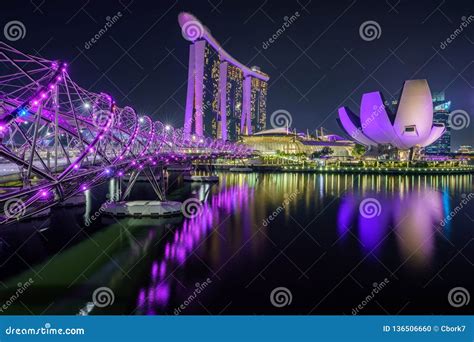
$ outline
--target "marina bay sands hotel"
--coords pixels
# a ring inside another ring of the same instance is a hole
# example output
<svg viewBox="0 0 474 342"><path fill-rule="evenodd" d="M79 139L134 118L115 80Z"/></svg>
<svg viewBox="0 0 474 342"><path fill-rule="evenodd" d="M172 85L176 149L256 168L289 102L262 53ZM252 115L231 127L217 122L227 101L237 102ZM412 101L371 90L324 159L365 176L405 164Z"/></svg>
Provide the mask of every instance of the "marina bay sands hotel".
<svg viewBox="0 0 474 342"><path fill-rule="evenodd" d="M196 17L188 13L181 13L178 18L184 38L191 42L189 53L188 81L184 128L187 136L194 135L198 137L207 136L224 140L236 141L241 135L250 135L266 128L266 102L269 76L261 71L258 67L248 67L237 60L224 50L210 32Z"/></svg>

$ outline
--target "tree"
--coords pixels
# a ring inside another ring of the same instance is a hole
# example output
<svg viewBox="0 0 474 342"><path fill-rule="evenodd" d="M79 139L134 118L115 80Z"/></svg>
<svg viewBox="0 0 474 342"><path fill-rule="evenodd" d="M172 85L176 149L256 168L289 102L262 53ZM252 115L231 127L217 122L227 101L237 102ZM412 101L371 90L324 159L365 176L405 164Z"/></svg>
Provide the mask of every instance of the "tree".
<svg viewBox="0 0 474 342"><path fill-rule="evenodd" d="M327 147L323 147L321 150L313 152L311 156L313 158L320 158L329 156L329 155L334 153L334 151L330 148L326 146Z"/></svg>
<svg viewBox="0 0 474 342"><path fill-rule="evenodd" d="M360 157L365 154L366 150L367 150L365 146L364 145L356 144L353 149L351 154L355 157L359 158Z"/></svg>

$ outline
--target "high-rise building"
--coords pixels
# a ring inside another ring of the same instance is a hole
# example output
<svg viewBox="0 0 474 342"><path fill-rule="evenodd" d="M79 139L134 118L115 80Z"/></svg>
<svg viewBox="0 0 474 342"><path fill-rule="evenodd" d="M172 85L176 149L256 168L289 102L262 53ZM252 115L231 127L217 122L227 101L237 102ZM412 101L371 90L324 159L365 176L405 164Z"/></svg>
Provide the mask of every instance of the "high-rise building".
<svg viewBox="0 0 474 342"><path fill-rule="evenodd" d="M258 132L266 129L266 107L267 89L268 87L267 82L253 77L252 82L251 109L252 132Z"/></svg>
<svg viewBox="0 0 474 342"><path fill-rule="evenodd" d="M203 80L203 87L202 91L203 97L202 113L203 125L203 130L207 136L218 137L218 127L220 126L219 103L218 99L219 89L219 68L220 64L219 57L215 50L210 45L204 41L200 41L204 44L204 57Z"/></svg>
<svg viewBox="0 0 474 342"><path fill-rule="evenodd" d="M248 67L238 61L226 52L203 25L195 17L188 13L181 13L178 18L184 37L191 42L189 56L188 82L185 115L185 135L208 136L219 139L235 141L242 135L250 135L266 128L266 104L268 75L260 71L258 67Z"/></svg>
<svg viewBox="0 0 474 342"><path fill-rule="evenodd" d="M241 134L240 127L241 123L242 103L243 72L238 68L232 65L227 65L227 74L226 97L225 108L222 108L222 112L226 112L227 132L227 139L231 141L236 141ZM222 136L218 136L218 138L222 138Z"/></svg>
<svg viewBox="0 0 474 342"><path fill-rule="evenodd" d="M451 151L451 130L448 124L449 115L451 106L451 101L446 101L444 92L434 94L433 99L434 113L433 122L443 124L445 125L446 129L442 136L432 144L425 148L425 153L435 155L448 155Z"/></svg>

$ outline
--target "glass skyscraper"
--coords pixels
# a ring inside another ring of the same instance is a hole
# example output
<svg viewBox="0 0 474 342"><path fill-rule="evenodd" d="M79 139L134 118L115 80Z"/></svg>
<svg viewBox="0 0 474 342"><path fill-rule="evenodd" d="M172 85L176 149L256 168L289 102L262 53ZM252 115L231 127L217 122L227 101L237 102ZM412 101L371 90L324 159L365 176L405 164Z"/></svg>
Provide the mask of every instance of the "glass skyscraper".
<svg viewBox="0 0 474 342"><path fill-rule="evenodd" d="M440 123L445 124L446 130L442 136L432 144L425 148L425 153L432 155L448 155L451 151L451 130L448 124L449 115L451 106L451 101L446 100L444 92L434 94L433 98L434 112L433 123Z"/></svg>

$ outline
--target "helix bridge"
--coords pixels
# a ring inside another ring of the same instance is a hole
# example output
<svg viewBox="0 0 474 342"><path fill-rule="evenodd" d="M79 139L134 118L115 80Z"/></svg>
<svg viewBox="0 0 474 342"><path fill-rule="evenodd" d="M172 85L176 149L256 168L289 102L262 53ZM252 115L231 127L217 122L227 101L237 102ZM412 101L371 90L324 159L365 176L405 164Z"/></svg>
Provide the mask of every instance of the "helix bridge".
<svg viewBox="0 0 474 342"><path fill-rule="evenodd" d="M68 73L68 64L62 61L54 61L23 53L0 41L0 178L2 182L0 189L0 225L38 215L46 210L107 181L112 177L123 177L128 174L132 183L139 175L145 175L158 193L162 193L154 172L155 168L173 164L188 163L195 161L211 161L217 158L236 159L248 157L252 152L243 145L225 141L186 134L184 129L171 127L146 115L139 115L131 106L120 107L108 93L93 93L77 85Z"/></svg>

